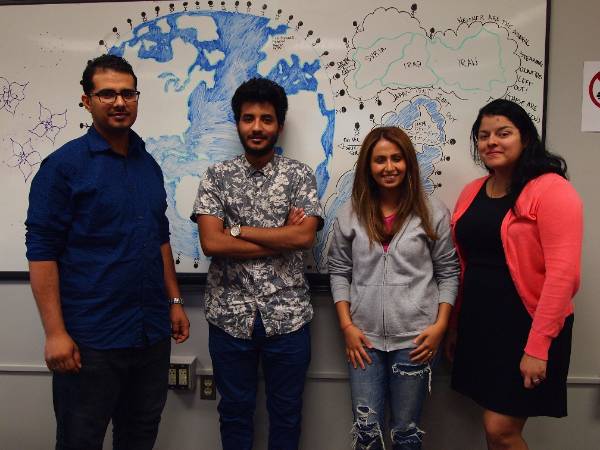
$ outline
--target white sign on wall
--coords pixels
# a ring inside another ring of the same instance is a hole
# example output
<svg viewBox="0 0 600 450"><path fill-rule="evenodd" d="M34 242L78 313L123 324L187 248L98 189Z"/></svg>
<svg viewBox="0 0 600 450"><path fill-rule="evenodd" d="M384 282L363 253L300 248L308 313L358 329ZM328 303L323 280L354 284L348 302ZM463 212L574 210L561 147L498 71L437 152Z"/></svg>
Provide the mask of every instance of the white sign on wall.
<svg viewBox="0 0 600 450"><path fill-rule="evenodd" d="M589 61L584 63L583 78L582 113L582 132L600 132L600 61L593 62Z"/></svg>

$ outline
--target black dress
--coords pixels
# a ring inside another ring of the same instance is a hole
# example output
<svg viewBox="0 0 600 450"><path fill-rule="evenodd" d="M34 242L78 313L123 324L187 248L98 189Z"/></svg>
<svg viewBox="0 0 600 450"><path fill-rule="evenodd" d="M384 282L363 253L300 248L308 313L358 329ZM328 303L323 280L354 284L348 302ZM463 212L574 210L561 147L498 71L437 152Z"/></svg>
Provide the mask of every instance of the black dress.
<svg viewBox="0 0 600 450"><path fill-rule="evenodd" d="M458 337L452 375L452 388L471 398L486 409L507 415L519 417L542 416L562 417L567 415L566 381L569 364L573 315L568 317L562 330L552 342L549 352L546 380L533 389L525 389L519 367L531 326L532 320L516 290L507 265L500 236L501 222L513 203L511 197L488 198L484 184L471 205L456 224L456 237L466 264L463 282L463 297L458 326Z"/></svg>

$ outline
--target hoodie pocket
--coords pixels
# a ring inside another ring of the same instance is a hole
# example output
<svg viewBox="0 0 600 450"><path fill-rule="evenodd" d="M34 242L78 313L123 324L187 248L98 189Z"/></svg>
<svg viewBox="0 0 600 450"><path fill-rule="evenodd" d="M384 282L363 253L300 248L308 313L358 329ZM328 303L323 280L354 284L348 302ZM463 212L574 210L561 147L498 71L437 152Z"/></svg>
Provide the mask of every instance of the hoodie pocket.
<svg viewBox="0 0 600 450"><path fill-rule="evenodd" d="M352 300L350 311L352 320L362 331L376 334L383 335L382 307L381 298L381 291L382 287L379 285L357 285L357 296L356 300Z"/></svg>
<svg viewBox="0 0 600 450"><path fill-rule="evenodd" d="M418 304L411 294L411 290L409 284L388 284L383 287L383 303L385 331L386 335L391 336L399 336L421 332L432 323L434 313L431 301L424 304Z"/></svg>

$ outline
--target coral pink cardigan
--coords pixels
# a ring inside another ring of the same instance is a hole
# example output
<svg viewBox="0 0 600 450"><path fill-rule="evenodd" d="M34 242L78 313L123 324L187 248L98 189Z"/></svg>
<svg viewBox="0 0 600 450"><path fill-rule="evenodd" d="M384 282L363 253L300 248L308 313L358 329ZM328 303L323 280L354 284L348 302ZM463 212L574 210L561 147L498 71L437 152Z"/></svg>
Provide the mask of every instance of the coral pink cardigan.
<svg viewBox="0 0 600 450"><path fill-rule="evenodd" d="M533 321L524 352L536 358L547 360L550 344L562 328L565 318L573 312L573 298L578 289L580 280L580 265L583 229L583 206L580 197L568 181L556 174L544 174L532 180L524 187L515 204L516 215L511 208L501 223L501 238L508 267L516 289ZM456 243L455 227L458 220L468 208L488 177L482 177L468 184L459 196L451 221L451 227L461 266L464 275L465 261L460 248ZM460 293L454 309L458 315L461 299ZM510 333L510 323L506 330Z"/></svg>

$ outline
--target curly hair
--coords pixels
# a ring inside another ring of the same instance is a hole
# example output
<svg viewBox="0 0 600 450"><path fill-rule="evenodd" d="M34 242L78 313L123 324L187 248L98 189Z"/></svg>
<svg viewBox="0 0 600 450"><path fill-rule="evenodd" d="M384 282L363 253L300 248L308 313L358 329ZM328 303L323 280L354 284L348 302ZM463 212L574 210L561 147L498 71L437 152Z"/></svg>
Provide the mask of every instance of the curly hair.
<svg viewBox="0 0 600 450"><path fill-rule="evenodd" d="M288 100L284 89L278 84L266 78L253 78L239 85L232 98L231 104L235 120L237 124L240 119L242 105L247 102L256 103L270 103L274 108L279 126L283 126L288 108Z"/></svg>

